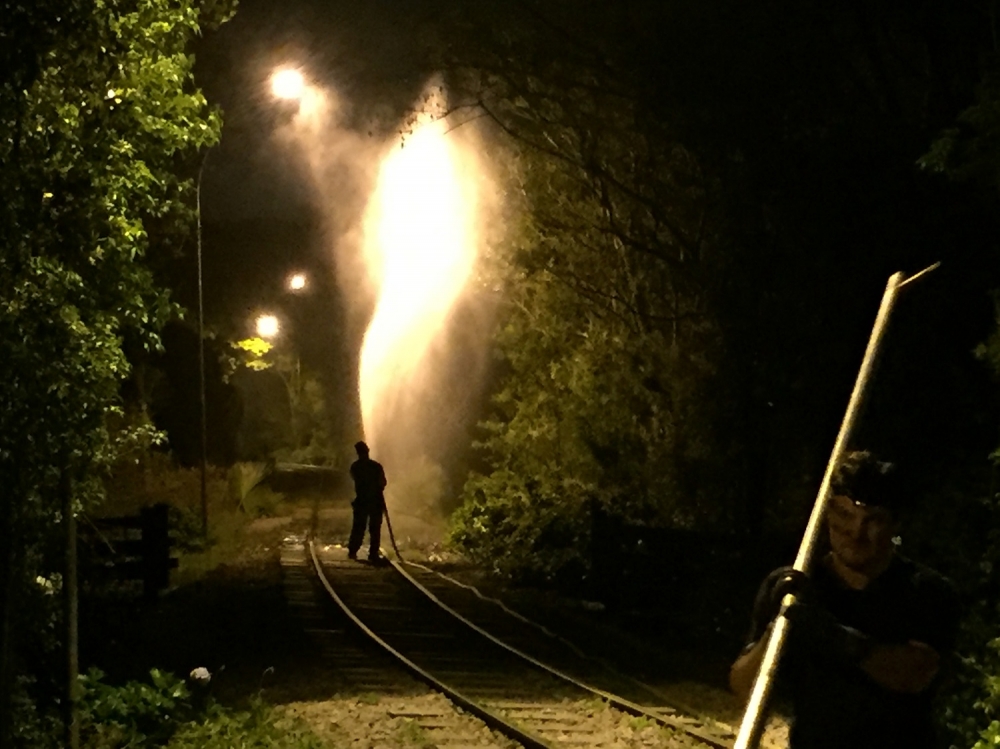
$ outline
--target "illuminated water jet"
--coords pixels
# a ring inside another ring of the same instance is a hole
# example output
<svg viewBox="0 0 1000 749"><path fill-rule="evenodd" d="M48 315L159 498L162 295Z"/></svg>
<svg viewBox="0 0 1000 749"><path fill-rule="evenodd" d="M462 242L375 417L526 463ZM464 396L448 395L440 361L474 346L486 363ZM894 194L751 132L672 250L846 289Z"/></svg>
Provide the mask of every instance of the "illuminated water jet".
<svg viewBox="0 0 1000 749"><path fill-rule="evenodd" d="M406 536L438 532L440 503L449 477L462 480L462 452L467 446L486 365L492 304L464 291L477 264L482 227L499 225L485 218L495 215L499 197L479 155L482 134L474 124L448 131L449 124L428 117L417 122L405 137L389 144L348 127L350 105L333 88L307 81L292 113L278 135L295 148L310 176L345 303L343 326L345 349L330 351L339 363L356 358L357 402L339 395L344 413L362 417L362 424L344 418L339 441L346 446L363 437L372 447L372 456L385 465L389 481L387 499ZM425 109L445 111L440 87L431 84L420 100Z"/></svg>
<svg viewBox="0 0 1000 749"><path fill-rule="evenodd" d="M407 450L419 436L398 433L408 421L398 419L432 376L432 352L471 274L478 251L476 219L478 207L478 175L473 153L448 131L444 120L424 120L384 157L364 222L364 257L378 298L361 350L359 379L360 401L365 434L375 456L417 459L412 449Z"/></svg>

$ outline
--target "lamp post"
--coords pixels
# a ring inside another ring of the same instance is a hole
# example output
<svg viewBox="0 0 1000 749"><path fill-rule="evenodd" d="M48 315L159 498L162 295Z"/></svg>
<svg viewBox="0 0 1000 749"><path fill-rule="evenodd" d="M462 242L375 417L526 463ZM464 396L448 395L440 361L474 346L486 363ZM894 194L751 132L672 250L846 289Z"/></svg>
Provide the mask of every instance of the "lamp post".
<svg viewBox="0 0 1000 749"><path fill-rule="evenodd" d="M296 296L300 296L306 291L309 284L309 279L306 273L298 271L289 275L287 279L286 286L287 290L292 294ZM293 374L294 380L294 396L295 402L294 407L301 407L302 388L301 369L301 358L297 346L295 349L295 366ZM296 443L294 447L298 448L298 430L293 426L293 437ZM295 418L293 415L293 423Z"/></svg>
<svg viewBox="0 0 1000 749"><path fill-rule="evenodd" d="M293 347L294 363L287 377L280 365L276 369L278 375L283 382L287 393L293 443L294 447L298 449L299 427L297 412L301 405L302 388L301 383L301 368L300 357ZM255 331L260 338L270 341L278 337L281 333L282 324L274 314L265 313L258 316L255 320ZM288 288L292 288L291 283Z"/></svg>
<svg viewBox="0 0 1000 749"><path fill-rule="evenodd" d="M200 445L200 500L203 538L208 539L207 467L207 432L204 322L202 243L202 224L201 195L204 170L210 151L206 151L199 168L196 189L196 239L199 358Z"/></svg>
<svg viewBox="0 0 1000 749"><path fill-rule="evenodd" d="M201 195L204 171L210 150L206 150L199 166L196 185L196 237L198 328L199 347L198 354L200 422L200 498L202 529L202 534L207 540L208 530L207 467L207 419L204 326L203 263ZM301 100L305 92L305 78L299 70L292 68L280 68L271 75L271 91L276 98L287 100ZM298 290L305 287L305 275L297 274L292 278L301 277L301 286L295 286L296 281L289 280L289 289Z"/></svg>

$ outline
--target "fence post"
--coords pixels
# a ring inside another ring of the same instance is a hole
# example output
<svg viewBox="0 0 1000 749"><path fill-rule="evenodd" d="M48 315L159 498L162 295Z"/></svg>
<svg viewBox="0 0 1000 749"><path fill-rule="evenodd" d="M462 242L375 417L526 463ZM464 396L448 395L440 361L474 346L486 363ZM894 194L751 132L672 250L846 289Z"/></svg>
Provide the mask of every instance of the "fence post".
<svg viewBox="0 0 1000 749"><path fill-rule="evenodd" d="M155 598L159 591L169 587L169 571L171 567L168 513L169 508L167 504L161 503L141 509L140 516L142 543L143 595L148 599Z"/></svg>

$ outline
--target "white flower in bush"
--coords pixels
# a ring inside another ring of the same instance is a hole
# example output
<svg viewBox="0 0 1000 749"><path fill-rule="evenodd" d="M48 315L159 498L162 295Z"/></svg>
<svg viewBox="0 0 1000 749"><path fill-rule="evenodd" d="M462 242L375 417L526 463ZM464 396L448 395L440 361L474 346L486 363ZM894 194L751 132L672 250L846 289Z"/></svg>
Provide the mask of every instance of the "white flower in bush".
<svg viewBox="0 0 1000 749"><path fill-rule="evenodd" d="M202 684L207 684L211 679L211 674L207 668L203 667L197 667L190 672L189 677L192 681Z"/></svg>

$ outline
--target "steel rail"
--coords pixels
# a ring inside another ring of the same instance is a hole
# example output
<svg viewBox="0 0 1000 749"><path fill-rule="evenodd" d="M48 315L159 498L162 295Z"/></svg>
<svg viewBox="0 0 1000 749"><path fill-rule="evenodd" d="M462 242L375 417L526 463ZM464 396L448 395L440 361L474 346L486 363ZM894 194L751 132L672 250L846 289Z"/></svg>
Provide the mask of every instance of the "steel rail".
<svg viewBox="0 0 1000 749"><path fill-rule="evenodd" d="M321 583L335 602L356 627L396 659L408 670L433 689L441 693L458 706L482 720L489 727L530 749L554 749L553 745L536 735L505 719L444 683L409 659L390 645L359 619L340 597L333 587L323 570L315 550L314 542L311 538L308 543L311 559Z"/></svg>
<svg viewBox="0 0 1000 749"><path fill-rule="evenodd" d="M681 731L717 749L732 749L734 743L701 731L684 723L683 721L651 711L629 700L591 685L545 663L505 642L465 617L446 604L405 570L400 563L394 560L389 560L393 566L406 580L426 597L451 616L504 650L557 678L606 701L611 705L635 717L643 717L675 730Z"/></svg>

